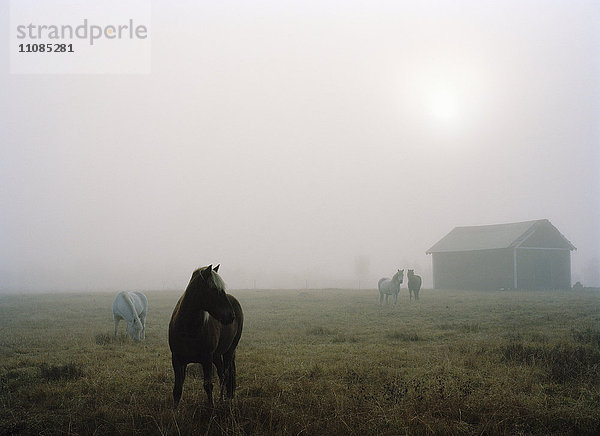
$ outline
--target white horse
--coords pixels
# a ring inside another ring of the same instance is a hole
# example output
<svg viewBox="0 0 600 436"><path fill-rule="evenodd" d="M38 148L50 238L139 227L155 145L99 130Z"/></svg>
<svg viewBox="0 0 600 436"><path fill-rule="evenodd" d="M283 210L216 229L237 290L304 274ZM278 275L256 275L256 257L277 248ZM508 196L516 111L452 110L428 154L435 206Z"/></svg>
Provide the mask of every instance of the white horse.
<svg viewBox="0 0 600 436"><path fill-rule="evenodd" d="M380 297L379 301L381 306L383 301L383 297L385 294L386 306L388 303L388 296L393 294L394 298L393 306L396 306L398 294L403 280L404 269L400 270L399 269L392 279L386 278L379 279L378 286Z"/></svg>
<svg viewBox="0 0 600 436"><path fill-rule="evenodd" d="M118 324L121 319L125 320L127 324L127 334L136 341L140 340L141 333L141 339L145 339L145 323L148 305L146 296L140 292L123 292L118 293L112 304L114 324L114 335L116 338L117 332Z"/></svg>

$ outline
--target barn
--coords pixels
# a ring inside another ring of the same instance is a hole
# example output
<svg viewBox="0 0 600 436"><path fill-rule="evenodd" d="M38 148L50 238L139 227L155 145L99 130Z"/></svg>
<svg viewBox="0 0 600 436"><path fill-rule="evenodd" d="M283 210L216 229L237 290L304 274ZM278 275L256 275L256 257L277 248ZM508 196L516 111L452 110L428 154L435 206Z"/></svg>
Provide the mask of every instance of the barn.
<svg viewBox="0 0 600 436"><path fill-rule="evenodd" d="M510 289L566 289L571 287L571 251L577 249L547 219L533 221L481 226L457 227L425 252L432 255L433 283L435 289L478 289L487 290Z"/></svg>

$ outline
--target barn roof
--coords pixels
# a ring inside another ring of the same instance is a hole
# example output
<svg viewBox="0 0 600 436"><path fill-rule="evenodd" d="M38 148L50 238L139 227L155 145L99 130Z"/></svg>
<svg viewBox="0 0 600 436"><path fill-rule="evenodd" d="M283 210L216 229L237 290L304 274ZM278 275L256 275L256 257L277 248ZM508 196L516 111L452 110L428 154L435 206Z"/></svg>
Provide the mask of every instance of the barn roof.
<svg viewBox="0 0 600 436"><path fill-rule="evenodd" d="M522 222L479 226L456 227L427 251L426 254L445 252L470 251L492 249L511 248L520 246L536 232L542 230L551 235L551 244L559 248L572 250L576 249L547 219Z"/></svg>

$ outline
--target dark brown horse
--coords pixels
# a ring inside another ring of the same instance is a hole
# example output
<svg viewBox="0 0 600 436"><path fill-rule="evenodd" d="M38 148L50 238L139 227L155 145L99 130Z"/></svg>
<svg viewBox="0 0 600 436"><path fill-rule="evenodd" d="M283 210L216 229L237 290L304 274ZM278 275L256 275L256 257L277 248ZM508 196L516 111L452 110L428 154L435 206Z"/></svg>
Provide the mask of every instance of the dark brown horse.
<svg viewBox="0 0 600 436"><path fill-rule="evenodd" d="M411 300L414 291L415 300L419 300L419 291L421 287L422 281L420 276L414 274L414 270L409 269L407 273L408 281L408 286L410 298Z"/></svg>
<svg viewBox="0 0 600 436"><path fill-rule="evenodd" d="M169 344L172 354L172 361L175 377L175 382L173 390L174 407L176 408L181 398L187 363L200 363L203 369L204 387L211 407L213 403L212 365L216 365L221 387L221 399L225 388L228 397L233 398L236 386L235 350L241 336L243 324L243 313L239 302L232 296L225 293L223 280L217 273L219 266L213 269L211 265L195 270L186 290L175 306L169 325Z"/></svg>

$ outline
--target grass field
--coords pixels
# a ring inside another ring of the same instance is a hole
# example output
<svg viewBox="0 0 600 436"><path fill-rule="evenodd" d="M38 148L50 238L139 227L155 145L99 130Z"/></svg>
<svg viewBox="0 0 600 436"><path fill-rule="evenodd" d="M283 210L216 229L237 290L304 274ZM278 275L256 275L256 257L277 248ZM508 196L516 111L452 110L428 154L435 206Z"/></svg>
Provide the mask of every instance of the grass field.
<svg viewBox="0 0 600 436"><path fill-rule="evenodd" d="M121 336L113 340L111 304L115 293L0 296L0 434L362 434L600 434L600 293L592 291L571 292L482 292L422 290L420 302L410 301L404 289L396 309L379 306L376 290L324 290L282 291L241 290L232 292L244 307L246 321L237 354L238 386L235 401L217 401L214 411L208 410L201 375L197 367L190 367L179 409L173 412L171 393L173 378L167 341L167 325L172 310L181 292L146 292L149 302L146 340L138 344L123 336L124 324L120 325Z"/></svg>

